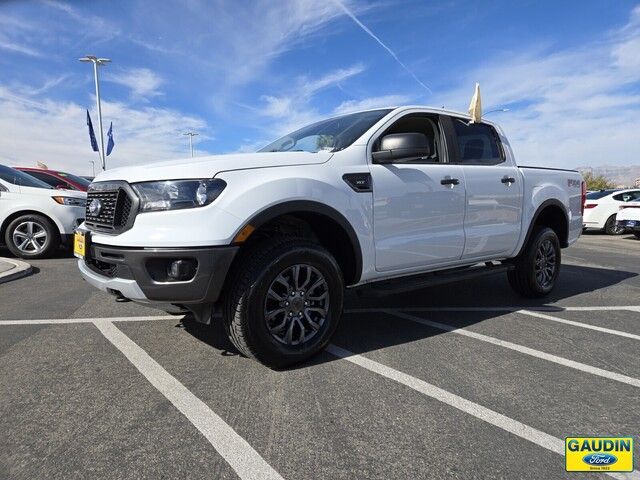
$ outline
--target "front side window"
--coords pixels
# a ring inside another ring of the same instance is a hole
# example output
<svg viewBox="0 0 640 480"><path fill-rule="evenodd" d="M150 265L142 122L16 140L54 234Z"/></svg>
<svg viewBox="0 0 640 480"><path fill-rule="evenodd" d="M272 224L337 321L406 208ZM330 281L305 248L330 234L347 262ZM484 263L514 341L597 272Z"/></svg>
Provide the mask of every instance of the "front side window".
<svg viewBox="0 0 640 480"><path fill-rule="evenodd" d="M47 184L25 173L3 165L0 165L0 179L1 179L11 184L29 187L44 188L50 189L51 187Z"/></svg>
<svg viewBox="0 0 640 480"><path fill-rule="evenodd" d="M334 152L347 148L383 117L392 111L391 109L380 109L350 114L321 121L300 129L281 138L263 148L259 152L285 152L302 151L314 153L321 151L329 151Z"/></svg>
<svg viewBox="0 0 640 480"><path fill-rule="evenodd" d="M490 125L481 123L469 123L468 119L452 118L458 149L458 157L460 163L475 164L483 164L494 165L503 162L504 159L496 131Z"/></svg>
<svg viewBox="0 0 640 480"><path fill-rule="evenodd" d="M444 162L441 145L441 131L438 124L438 117L434 115L422 114L409 114L394 122L376 141L373 146L373 152L378 151L383 137L390 134L409 133L417 133L425 135L429 149L430 154L428 156L415 159L410 163L439 163Z"/></svg>

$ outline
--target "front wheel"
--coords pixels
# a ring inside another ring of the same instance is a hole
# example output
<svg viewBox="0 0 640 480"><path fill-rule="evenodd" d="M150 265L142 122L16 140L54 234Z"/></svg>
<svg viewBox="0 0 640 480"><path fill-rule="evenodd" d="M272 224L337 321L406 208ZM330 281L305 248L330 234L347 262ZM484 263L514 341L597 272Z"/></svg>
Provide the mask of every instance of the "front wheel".
<svg viewBox="0 0 640 480"><path fill-rule="evenodd" d="M41 215L35 214L27 214L14 219L8 226L5 235L5 243L12 254L20 258L29 259L46 258L56 251L60 243L60 238L59 233L55 225L47 218Z"/></svg>
<svg viewBox="0 0 640 480"><path fill-rule="evenodd" d="M302 239L275 239L259 244L249 251L234 269L225 295L224 324L231 341L241 353L273 368L281 368L304 361L326 347L338 324L342 311L344 285L340 269L332 255L319 245Z"/></svg>
<svg viewBox="0 0 640 480"><path fill-rule="evenodd" d="M508 272L508 279L510 284L515 291L526 297L537 298L545 296L553 290L560 270L561 260L561 253L559 241L555 232L549 228L540 228L535 231L524 252L514 262L515 268Z"/></svg>

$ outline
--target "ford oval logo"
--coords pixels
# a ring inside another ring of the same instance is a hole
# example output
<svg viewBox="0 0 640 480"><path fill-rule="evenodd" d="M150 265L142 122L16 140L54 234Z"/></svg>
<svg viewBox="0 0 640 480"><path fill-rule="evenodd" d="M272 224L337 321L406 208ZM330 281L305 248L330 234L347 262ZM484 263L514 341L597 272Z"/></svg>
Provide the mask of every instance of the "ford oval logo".
<svg viewBox="0 0 640 480"><path fill-rule="evenodd" d="M99 199L93 198L89 204L88 209L89 213L93 216L97 216L99 215L102 208L102 203Z"/></svg>
<svg viewBox="0 0 640 480"><path fill-rule="evenodd" d="M590 453L592 454L585 455L582 460L585 463L589 465L612 465L617 462L617 457L611 454L607 453Z"/></svg>

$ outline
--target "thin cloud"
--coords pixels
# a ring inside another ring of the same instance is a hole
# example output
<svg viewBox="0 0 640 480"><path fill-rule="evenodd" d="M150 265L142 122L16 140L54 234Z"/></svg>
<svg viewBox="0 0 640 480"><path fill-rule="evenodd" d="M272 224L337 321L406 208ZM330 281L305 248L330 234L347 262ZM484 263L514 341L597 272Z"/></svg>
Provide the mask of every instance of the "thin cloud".
<svg viewBox="0 0 640 480"><path fill-rule="evenodd" d="M1 49L34 57L43 57L42 53L28 46L5 40L0 37L0 49Z"/></svg>
<svg viewBox="0 0 640 480"><path fill-rule="evenodd" d="M393 58L419 85L432 94L434 92L414 74L399 58L393 50L389 47L365 25L363 24L347 6L339 0L335 0L336 4L366 33L372 38L393 57Z"/></svg>
<svg viewBox="0 0 640 480"><path fill-rule="evenodd" d="M156 73L146 68L132 68L128 69L121 69L114 72L109 72L103 77L107 81L118 84L130 89L132 99L145 99L164 94L159 90L164 82L162 77Z"/></svg>

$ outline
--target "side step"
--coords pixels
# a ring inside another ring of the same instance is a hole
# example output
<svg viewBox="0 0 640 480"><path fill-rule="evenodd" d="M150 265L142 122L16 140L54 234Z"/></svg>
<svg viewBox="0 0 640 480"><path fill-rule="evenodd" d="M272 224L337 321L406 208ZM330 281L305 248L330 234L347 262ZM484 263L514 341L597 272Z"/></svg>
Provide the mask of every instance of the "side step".
<svg viewBox="0 0 640 480"><path fill-rule="evenodd" d="M469 267L470 268L457 268L423 274L385 280L364 285L358 288L356 292L364 294L371 294L376 296L391 295L457 281L473 279L482 276L506 272L515 268L511 263L494 264L488 261L485 265Z"/></svg>

